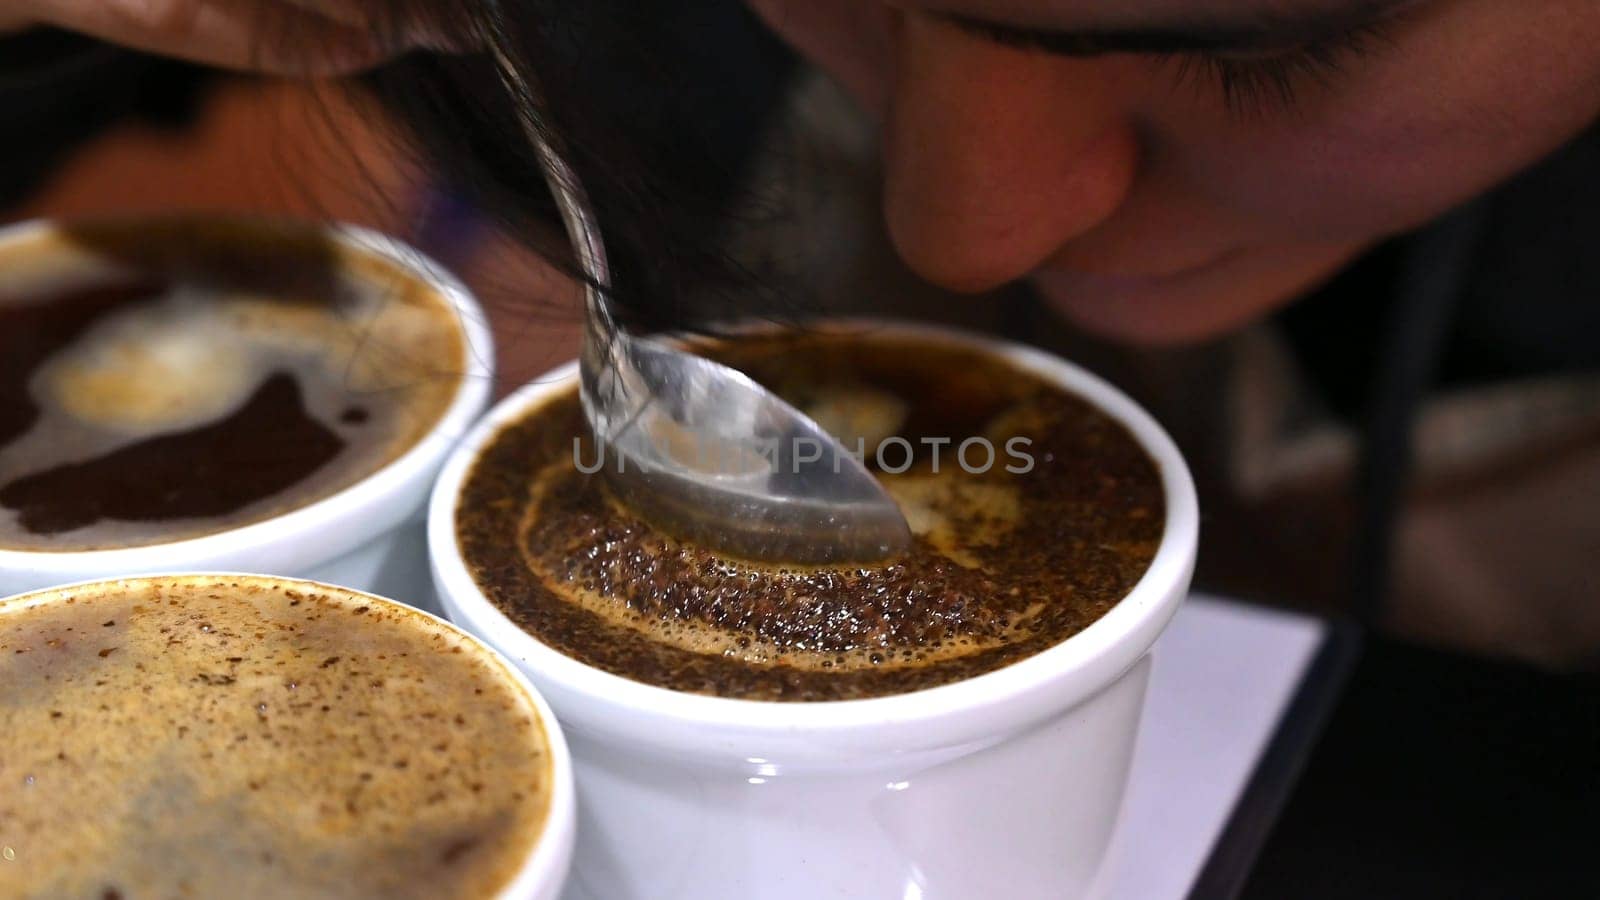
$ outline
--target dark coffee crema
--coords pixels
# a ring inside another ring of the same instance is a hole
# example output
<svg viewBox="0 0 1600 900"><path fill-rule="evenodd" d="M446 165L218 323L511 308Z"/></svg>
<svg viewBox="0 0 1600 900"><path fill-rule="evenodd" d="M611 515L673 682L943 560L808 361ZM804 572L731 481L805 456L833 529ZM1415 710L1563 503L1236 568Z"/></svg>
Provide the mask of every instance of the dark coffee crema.
<svg viewBox="0 0 1600 900"><path fill-rule="evenodd" d="M250 577L178 576L113 581L0 603L0 895L21 900L198 897L403 898L490 898L514 878L537 843L549 813L553 780L549 741L533 700L497 659L458 632L406 607L305 583Z"/></svg>
<svg viewBox="0 0 1600 900"><path fill-rule="evenodd" d="M439 420L454 396L466 356L452 308L435 289L393 261L333 241L310 227L226 220L175 219L64 227L25 234L0 244L0 549L70 551L139 546L203 535L269 518L342 490L404 453Z"/></svg>
<svg viewBox="0 0 1600 900"><path fill-rule="evenodd" d="M909 555L882 564L840 567L775 566L722 557L643 522L612 497L601 475L583 475L574 459L574 436L584 436L579 461L594 461L575 389L562 393L501 430L485 448L462 487L457 512L457 541L476 582L494 604L538 639L586 664L665 688L744 699L822 701L883 696L945 684L994 670L1060 643L1100 617L1132 589L1152 560L1163 535L1165 508L1160 476L1153 462L1126 429L1084 400L986 352L913 336L843 331L753 338L707 348L807 411L849 447L886 448L878 476L906 513L916 538ZM961 466L957 448L969 438L982 438L996 450L992 465L976 443ZM915 451L909 469L901 469L906 444Z"/></svg>

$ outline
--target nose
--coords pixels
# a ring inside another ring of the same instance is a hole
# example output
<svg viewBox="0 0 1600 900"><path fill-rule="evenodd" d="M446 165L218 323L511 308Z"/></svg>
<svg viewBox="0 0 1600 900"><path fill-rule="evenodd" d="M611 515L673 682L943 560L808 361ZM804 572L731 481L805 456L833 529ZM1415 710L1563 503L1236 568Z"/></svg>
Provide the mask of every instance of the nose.
<svg viewBox="0 0 1600 900"><path fill-rule="evenodd" d="M1115 82L1100 59L1065 59L1039 51L1006 46L929 16L907 13L898 35L895 78L885 129L885 210L890 234L902 258L923 278L956 291L987 290L1033 271L1065 243L1094 229L1114 213L1127 195L1137 169L1138 145L1132 126L1116 105Z"/></svg>

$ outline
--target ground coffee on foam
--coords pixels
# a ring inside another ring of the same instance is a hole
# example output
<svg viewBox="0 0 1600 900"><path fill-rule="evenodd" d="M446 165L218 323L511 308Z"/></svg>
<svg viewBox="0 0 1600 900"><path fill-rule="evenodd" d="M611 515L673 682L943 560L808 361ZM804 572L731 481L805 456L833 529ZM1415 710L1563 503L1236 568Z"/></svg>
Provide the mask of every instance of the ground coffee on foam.
<svg viewBox="0 0 1600 900"><path fill-rule="evenodd" d="M574 463L573 438L586 433L574 389L502 429L484 450L462 488L457 515L458 542L477 583L500 609L538 639L587 664L660 687L739 698L777 700L840 700L894 694L966 679L1038 653L1083 629L1124 597L1147 568L1163 535L1164 503L1159 472L1126 429L1081 399L987 353L911 337L863 333L741 340L712 351L805 408L836 407L851 396L898 401L891 432L921 451L908 472L879 475L907 513L917 537L910 555L879 566L787 569L723 558L661 532L615 503L599 475L584 476ZM977 475L955 464L952 450L973 435L1000 447L1021 436L1034 466L1022 473L1007 471L1004 458ZM932 439L949 439L938 474L933 473Z"/></svg>
<svg viewBox="0 0 1600 900"><path fill-rule="evenodd" d="M549 807L552 778L548 744L534 704L494 658L453 630L396 604L271 578L190 576L140 579L63 589L38 605L0 602L0 840L0 895L11 898L265 897L444 900L490 897L514 876L539 835Z"/></svg>

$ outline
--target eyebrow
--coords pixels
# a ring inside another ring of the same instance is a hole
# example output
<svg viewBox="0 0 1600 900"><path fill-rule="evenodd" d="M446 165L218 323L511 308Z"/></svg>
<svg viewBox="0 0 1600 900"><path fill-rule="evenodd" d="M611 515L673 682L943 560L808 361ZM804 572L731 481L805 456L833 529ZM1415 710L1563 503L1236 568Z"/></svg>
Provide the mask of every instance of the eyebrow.
<svg viewBox="0 0 1600 900"><path fill-rule="evenodd" d="M1011 46L1045 51L1067 56L1095 56L1119 53L1166 54L1204 52L1261 52L1315 44L1360 31L1418 4L1422 0L1356 0L1339 8L1296 13L1264 10L1236 19L1217 17L1139 26L1058 30L1001 23L957 13L941 12L936 16L977 35Z"/></svg>

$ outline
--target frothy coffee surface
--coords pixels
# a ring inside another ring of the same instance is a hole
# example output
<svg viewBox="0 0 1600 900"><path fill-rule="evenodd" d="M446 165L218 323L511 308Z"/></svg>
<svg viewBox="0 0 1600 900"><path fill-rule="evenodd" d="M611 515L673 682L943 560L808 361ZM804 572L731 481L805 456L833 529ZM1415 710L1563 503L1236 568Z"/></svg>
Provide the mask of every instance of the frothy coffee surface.
<svg viewBox="0 0 1600 900"><path fill-rule="evenodd" d="M279 897L292 898L476 898L490 896L513 877L537 838L548 810L551 775L547 740L532 702L496 660L456 632L405 608L294 581L198 577L133 579L55 593L38 605L0 604L0 889L11 898Z"/></svg>
<svg viewBox="0 0 1600 900"><path fill-rule="evenodd" d="M883 565L845 567L778 567L722 557L643 522L613 498L600 475L583 475L574 459L573 438L586 434L575 389L556 398L499 432L465 481L458 505L458 542L477 583L497 606L538 639L586 663L644 682L679 690L753 699L839 700L899 693L969 678L1037 653L1079 632L1123 598L1148 568L1163 535L1165 508L1159 472L1130 433L1092 406L1020 368L970 349L907 337L844 333L742 341L713 351L794 402L853 448L862 440L870 462L885 438L898 437L917 452L905 472L903 451L887 447L879 477L904 510L916 538L910 554ZM996 449L992 465L976 443L962 467L957 448L974 436ZM596 457L586 438L578 460L590 469Z"/></svg>
<svg viewBox="0 0 1600 900"><path fill-rule="evenodd" d="M148 545L206 534L262 520L311 503L353 484L405 452L442 417L457 388L465 354L451 307L437 292L391 260L336 244L308 228L211 220L168 220L78 227L13 240L0 247L0 549L65 551Z"/></svg>

